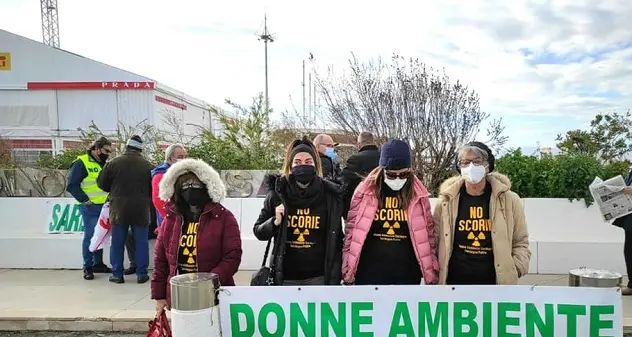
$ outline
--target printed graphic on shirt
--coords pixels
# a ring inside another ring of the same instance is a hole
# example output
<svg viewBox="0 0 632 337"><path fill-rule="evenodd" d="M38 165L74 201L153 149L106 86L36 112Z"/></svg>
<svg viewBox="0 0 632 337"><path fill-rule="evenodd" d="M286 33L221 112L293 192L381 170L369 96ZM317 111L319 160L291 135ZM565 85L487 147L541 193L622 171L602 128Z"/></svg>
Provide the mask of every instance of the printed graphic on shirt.
<svg viewBox="0 0 632 337"><path fill-rule="evenodd" d="M492 248L490 244L492 223L491 219L485 218L484 209L480 206L470 206L468 216L464 219L459 220L457 230L462 233L467 233L465 244L459 243L459 248L463 249L464 253L475 255L486 255L492 253Z"/></svg>
<svg viewBox="0 0 632 337"><path fill-rule="evenodd" d="M305 249L310 248L315 244L315 240L310 240L310 235L314 235L313 231L319 231L321 218L319 215L312 215L310 207L296 210L296 214L292 214L288 215L288 229L293 235L289 243L291 248Z"/></svg>
<svg viewBox="0 0 632 337"><path fill-rule="evenodd" d="M379 208L376 213L374 220L374 222L382 222L381 227L383 231L373 233L373 235L383 241L398 242L408 238L409 233L402 230L402 224L408 221L406 210L402 209L398 197L385 197L384 208Z"/></svg>
<svg viewBox="0 0 632 337"><path fill-rule="evenodd" d="M179 266L181 273L197 272L197 266L196 262L197 256L197 235L199 224L199 222L191 222L184 228L180 239L179 246Z"/></svg>

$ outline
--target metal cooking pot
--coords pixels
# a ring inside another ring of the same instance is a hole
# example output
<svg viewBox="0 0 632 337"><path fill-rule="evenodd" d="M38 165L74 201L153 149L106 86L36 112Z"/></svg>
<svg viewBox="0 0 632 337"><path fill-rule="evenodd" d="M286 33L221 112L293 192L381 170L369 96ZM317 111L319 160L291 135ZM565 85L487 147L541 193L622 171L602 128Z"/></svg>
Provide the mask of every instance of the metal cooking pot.
<svg viewBox="0 0 632 337"><path fill-rule="evenodd" d="M622 283L622 275L618 273L605 270L590 269L583 267L569 271L569 286L574 287L590 287L609 288L620 287Z"/></svg>
<svg viewBox="0 0 632 337"><path fill-rule="evenodd" d="M569 284L567 284L571 287L579 287L580 285L580 277L586 272L594 272L598 270L592 269L588 269L585 267L579 267L581 268L574 269L569 271Z"/></svg>
<svg viewBox="0 0 632 337"><path fill-rule="evenodd" d="M171 305L173 309L184 311L193 311L205 309L218 305L217 293L220 287L218 275L214 273L190 273L175 276L170 280L171 294Z"/></svg>

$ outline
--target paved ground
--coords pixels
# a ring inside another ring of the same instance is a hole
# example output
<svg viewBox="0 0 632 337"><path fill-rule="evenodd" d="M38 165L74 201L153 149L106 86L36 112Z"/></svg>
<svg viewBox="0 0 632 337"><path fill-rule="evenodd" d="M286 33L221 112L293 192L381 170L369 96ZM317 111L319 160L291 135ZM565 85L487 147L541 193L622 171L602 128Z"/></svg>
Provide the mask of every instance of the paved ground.
<svg viewBox="0 0 632 337"><path fill-rule="evenodd" d="M83 280L81 271L73 270L0 270L0 330L19 330L90 331L83 334L65 334L61 333L43 334L28 334L29 337L55 336L60 337L89 337L97 336L136 337L136 335L94 333L94 331L123 331L140 332L147 331L147 325L154 315L154 304L149 297L149 284L140 285L136 283L135 276L127 277L128 283L117 285L107 281L108 275L98 274L96 279L88 282ZM530 275L522 279L522 284L567 286L567 275ZM623 303L625 320L632 323L632 297L625 297ZM236 284L241 285L249 285L251 271L241 271L236 276ZM0 337L26 337L27 335L0 333Z"/></svg>

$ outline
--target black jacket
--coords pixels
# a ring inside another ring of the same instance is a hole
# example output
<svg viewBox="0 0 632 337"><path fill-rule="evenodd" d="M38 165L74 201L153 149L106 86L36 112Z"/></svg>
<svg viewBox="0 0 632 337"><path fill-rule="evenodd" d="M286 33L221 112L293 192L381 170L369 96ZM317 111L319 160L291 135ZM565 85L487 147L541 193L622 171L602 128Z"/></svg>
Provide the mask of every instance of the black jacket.
<svg viewBox="0 0 632 337"><path fill-rule="evenodd" d="M137 226L149 226L151 221L151 211L152 207L151 194L151 171L154 165L141 156L139 151L129 150L105 165L99 175L97 182L98 187L104 191L109 192L110 206L110 216L113 224Z"/></svg>
<svg viewBox="0 0 632 337"><path fill-rule="evenodd" d="M374 145L369 145L361 148L358 153L352 155L347 159L346 166L342 171L343 181L343 198L344 210L343 215L345 219L349 210L351 201L356 188L367 175L379 165L380 151L378 147Z"/></svg>
<svg viewBox="0 0 632 337"><path fill-rule="evenodd" d="M335 162L329 157L319 152L319 156L321 161L323 174L323 178L331 182L338 184L342 184L342 174L339 163Z"/></svg>
<svg viewBox="0 0 632 337"><path fill-rule="evenodd" d="M279 285L283 284L283 258L286 250L287 228L286 220L279 226L274 226L275 210L278 205L284 204L287 208L284 184L288 183L286 179L276 174L269 174L263 179L267 192L262 210L253 228L254 235L261 241L266 241L273 238L274 242L271 254L271 259L274 271L275 284ZM323 185L328 211L328 228L326 240L325 265L325 285L340 285L341 280L342 250L344 234L342 227L342 210L341 187L333 183L323 179Z"/></svg>

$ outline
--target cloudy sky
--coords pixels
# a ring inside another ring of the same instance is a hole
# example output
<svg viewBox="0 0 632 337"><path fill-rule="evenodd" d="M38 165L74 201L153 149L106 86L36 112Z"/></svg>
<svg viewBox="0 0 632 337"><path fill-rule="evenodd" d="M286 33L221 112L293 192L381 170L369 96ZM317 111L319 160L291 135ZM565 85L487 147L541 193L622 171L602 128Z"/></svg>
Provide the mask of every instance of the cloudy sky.
<svg viewBox="0 0 632 337"><path fill-rule="evenodd" d="M632 3L628 0L511 0L444 0L372 2L353 0L340 1L238 0L231 1L173 0L59 0L61 48L149 77L212 103L219 103L226 97L248 104L252 96L263 90L264 78L263 44L255 37L263 25L263 13L268 12L269 28L276 38L269 51L270 97L276 111L294 107L300 109L302 72L301 65L311 51L319 65L332 65L342 69L351 52L364 59L396 53L419 58L433 67L444 67L451 77L463 81L480 93L483 111L505 119L510 146L534 146L538 141L544 146L554 145L555 135L571 128L584 128L595 113L627 110L632 104ZM39 0L0 0L0 28L41 41Z"/></svg>

